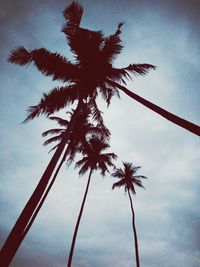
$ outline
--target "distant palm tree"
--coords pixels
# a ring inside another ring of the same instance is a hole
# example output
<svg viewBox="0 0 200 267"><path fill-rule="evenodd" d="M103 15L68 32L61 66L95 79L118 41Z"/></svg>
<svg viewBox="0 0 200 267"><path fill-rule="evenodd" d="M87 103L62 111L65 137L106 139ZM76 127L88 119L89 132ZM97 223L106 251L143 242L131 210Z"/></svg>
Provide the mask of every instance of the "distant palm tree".
<svg viewBox="0 0 200 267"><path fill-rule="evenodd" d="M68 142L68 145L65 152L63 157L56 170L51 181L33 215L23 233L22 238L24 238L28 232L34 221L51 189L60 170L63 164L67 160L69 165L73 161L75 156L77 152L80 152L81 147L86 143L88 138L92 136L96 136L105 141L108 141L110 137L110 132L100 120L95 127L92 123L88 122L88 113L82 113L79 119L74 128L74 134L70 135ZM65 119L59 117L55 117L51 116L49 119L57 122L61 128L56 128L48 130L43 132L42 136L45 137L49 135L54 135L54 136L46 140L43 145L48 145L54 142L61 142L69 124L69 121ZM58 144L52 148L49 152L50 152L60 145ZM66 112L72 115L74 111L70 112ZM81 129L79 128L81 124ZM67 158L68 155L68 160Z"/></svg>
<svg viewBox="0 0 200 267"><path fill-rule="evenodd" d="M133 204L130 192L131 192L136 195L135 186L138 186L144 188L144 186L142 184L141 178L146 178L145 176L141 175L136 175L137 172L140 167L135 167L130 163L125 162L124 164L123 162L124 168L124 169L118 168L120 169L116 169L112 176L120 179L121 180L115 183L114 182L112 189L116 188L114 187L119 187L123 186L125 189L125 193L128 192L128 194L130 202L132 214L132 223L134 238L135 249L136 265L138 267L140 267L139 253L138 246L137 236L135 220L135 214L133 206Z"/></svg>
<svg viewBox="0 0 200 267"><path fill-rule="evenodd" d="M80 169L79 174L82 175L89 171L89 175L84 195L79 213L74 232L70 250L68 261L68 267L71 267L73 254L77 235L79 227L80 222L82 215L86 199L90 183L91 177L92 174L94 170L100 170L100 174L104 176L108 171L108 167L113 167L112 159L116 159L118 157L113 153L102 153L103 151L109 147L109 145L101 139L97 138L98 137L93 136L89 141L82 146L81 150L84 156L83 158L76 163L76 167L80 167Z"/></svg>

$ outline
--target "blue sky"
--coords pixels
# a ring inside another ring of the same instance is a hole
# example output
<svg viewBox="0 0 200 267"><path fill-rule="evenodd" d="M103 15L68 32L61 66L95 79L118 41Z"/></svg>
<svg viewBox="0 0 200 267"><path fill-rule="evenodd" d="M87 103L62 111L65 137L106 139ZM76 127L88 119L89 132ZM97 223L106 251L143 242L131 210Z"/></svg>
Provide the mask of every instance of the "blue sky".
<svg viewBox="0 0 200 267"><path fill-rule="evenodd" d="M117 165L121 167L121 161L130 161L142 167L140 172L149 178L144 183L146 190L139 190L134 198L141 262L142 267L160 266L165 267L198 267L200 263L200 242L198 233L200 225L199 195L200 147L198 137L176 126L143 107L121 93L121 99L114 98L108 110L100 98L98 102L103 111L106 124L111 131L111 150L118 155ZM70 1L62 1L57 2L52 0L28 1L1 0L0 19L1 40L0 45L1 82L0 115L1 136L0 167L1 178L0 199L1 220L0 225L0 240L2 244L37 183L51 156L48 154L49 148L42 146L41 132L54 125L43 117L22 126L28 106L37 104L43 92L46 92L58 84L43 76L32 66L24 68L7 63L6 60L11 50L17 46L22 45L29 49L44 47L52 51L56 51L67 57L71 57L64 35L60 30L64 22L62 11ZM151 71L147 76L129 81L127 87L149 100L199 125L200 81L200 29L200 1L111 1L80 1L85 8L81 26L96 30L102 29L107 35L115 32L118 22L125 21L122 36L124 43L124 50L116 61L116 66L126 66L130 63L149 63L157 66L156 71ZM130 207L128 199L123 190L111 190L114 179L107 175L104 179L96 172L93 177L76 245L74 257L74 267L103 266L129 267L134 265L133 242ZM65 266L75 223L86 183L87 175L79 178L76 170L64 166L45 204L12 263L10 267L47 267L60 267Z"/></svg>

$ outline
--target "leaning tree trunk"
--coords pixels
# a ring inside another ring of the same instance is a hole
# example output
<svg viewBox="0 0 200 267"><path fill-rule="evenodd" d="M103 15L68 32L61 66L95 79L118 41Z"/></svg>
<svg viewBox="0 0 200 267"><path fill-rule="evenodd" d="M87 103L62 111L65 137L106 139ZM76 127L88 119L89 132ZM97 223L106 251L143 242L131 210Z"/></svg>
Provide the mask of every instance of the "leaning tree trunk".
<svg viewBox="0 0 200 267"><path fill-rule="evenodd" d="M116 87L132 98L145 106L150 109L162 116L168 120L191 132L196 135L200 136L200 128L199 126L188 121L182 118L177 116L162 108L149 101L130 91L128 89L121 85L115 82L108 80L107 81L108 83L113 86Z"/></svg>
<svg viewBox="0 0 200 267"><path fill-rule="evenodd" d="M135 215L132 201L129 189L128 188L128 193L131 206L132 216L132 222L134 237L135 252L136 262L136 267L140 267L139 253L138 246L137 235L135 221Z"/></svg>
<svg viewBox="0 0 200 267"><path fill-rule="evenodd" d="M41 200L29 222L24 231L21 238L22 238L22 242L31 227L44 202L50 191L53 185L60 170L60 169L65 161L68 154L70 147L70 143L67 147L63 157L57 168L55 173L50 183Z"/></svg>
<svg viewBox="0 0 200 267"><path fill-rule="evenodd" d="M92 169L91 168L89 175L87 184L83 200L81 206L80 210L76 224L74 232L72 241L70 251L68 260L68 264L67 267L71 267L73 255L76 239L79 227L80 222L82 215L86 199L90 183L92 173Z"/></svg>
<svg viewBox="0 0 200 267"><path fill-rule="evenodd" d="M65 135L63 139L59 145L47 167L38 184L31 196L15 224L3 246L1 250L0 257L0 266L5 267L9 266L19 247L23 239L23 233L29 222L36 208L39 203L42 196L47 186L51 176L61 156L66 144L66 140L67 140L70 133L71 133L72 129L82 105L82 101L80 100L77 107L75 112L71 120Z"/></svg>

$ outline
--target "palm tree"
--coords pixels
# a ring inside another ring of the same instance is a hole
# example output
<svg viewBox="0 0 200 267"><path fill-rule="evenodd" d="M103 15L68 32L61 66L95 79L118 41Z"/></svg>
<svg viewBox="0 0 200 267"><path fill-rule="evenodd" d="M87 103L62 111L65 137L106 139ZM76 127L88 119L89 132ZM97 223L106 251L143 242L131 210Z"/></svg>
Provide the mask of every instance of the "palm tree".
<svg viewBox="0 0 200 267"><path fill-rule="evenodd" d="M79 108L82 104L80 100L77 109L73 119L66 132L64 136L47 167L42 176L39 182L31 196L20 215L9 235L3 246L1 250L0 257L0 266L5 267L9 266L9 265L16 253L24 237L24 231L28 225L28 224L32 217L47 187L52 174L63 151L66 145L70 132L73 131L73 125L75 120L79 112Z"/></svg>
<svg viewBox="0 0 200 267"><path fill-rule="evenodd" d="M73 126L82 107L87 101L95 111L96 107L95 97L100 93L109 105L112 96L119 94L118 89L124 91L126 87L121 87L120 83L125 83L125 79L130 77L131 74L145 75L150 70L156 67L149 64L131 64L124 68L113 68L113 62L116 57L122 50L123 46L120 38L121 28L124 23L120 23L115 33L107 37L100 31L92 31L80 27L83 10L82 6L75 2L73 2L64 10L63 14L66 22L62 30L66 36L70 49L75 57L75 62L71 62L65 57L42 48L29 51L22 46L13 50L8 60L9 62L24 66L33 63L45 76L51 76L53 80L58 80L65 83L63 86L54 88L48 93L44 93L39 104L32 106L28 109L28 115L24 122L26 122L43 114L48 116L72 103L77 102L77 107L69 123L69 126L62 141L57 148L38 184L14 226L1 250L0 259L0 265L6 266L10 263L16 252L20 244L20 237L27 225L48 185L49 181L65 147L68 136L73 130ZM188 122L188 126L185 126L181 120L180 126L200 135L200 128L192 124ZM160 114L170 120L169 112L165 113L162 108ZM158 112L156 108L154 111Z"/></svg>
<svg viewBox="0 0 200 267"><path fill-rule="evenodd" d="M16 252L21 242L21 236L28 224L32 216L46 189L52 174L65 147L69 135L73 130L74 125L77 120L78 115L83 105L87 103L93 111L94 114L98 115L95 99L100 92L108 105L113 95L118 94L117 90L106 82L108 78L113 81L124 81L124 78L129 77L129 73L138 73L140 74L154 68L154 66L149 64L133 64L124 69L117 69L112 66L113 60L122 49L120 36L122 24L119 24L115 33L106 38L101 31L91 31L80 27L80 23L83 11L83 8L77 3L73 2L63 12L66 23L63 30L67 38L69 46L75 57L75 63L71 62L66 58L57 53L53 53L43 48L33 50L29 51L23 47L19 47L13 50L8 60L13 63L23 66L28 65L32 62L44 75L50 76L55 80L64 81L65 85L61 87L54 88L49 93L45 93L38 105L32 106L28 109L28 115L24 122L26 122L42 114L48 116L70 104L78 101L76 109L69 123L68 129L49 163L36 188L19 217L1 250L0 260L0 264L6 266L10 263Z"/></svg>
<svg viewBox="0 0 200 267"><path fill-rule="evenodd" d="M117 178L121 180L115 183L114 183L112 188L124 186L125 190L125 193L128 192L128 194L130 202L132 214L132 224L134 237L136 264L137 267L140 267L139 253L138 246L137 236L135 220L135 214L133 206L133 204L130 192L131 192L136 195L135 186L138 186L144 188L142 184L141 178L147 178L144 176L140 175L136 175L137 172L140 167L136 167L131 164L133 163L123 162L124 168L124 169L118 168L120 169L116 169L112 176Z"/></svg>
<svg viewBox="0 0 200 267"><path fill-rule="evenodd" d="M110 131L106 128L104 124L97 123L97 127L88 122L88 117L87 119L88 114L81 114L81 118L79 118L79 123L76 123L74 130L74 134L69 136L68 145L62 159L57 168L50 183L49 184L35 211L23 233L22 240L23 240L33 223L51 189L60 170L67 157L68 164L71 164L77 152L79 152L80 148L83 144L87 142L87 138L93 135L97 136L106 141L108 141L110 137ZM47 140L42 145L48 145L54 142L61 142L67 128L69 124L69 121L65 119L58 117L54 117L52 115L49 119L57 122L62 128L56 128L48 130L43 132L42 136L45 137L49 135L55 135ZM56 144L49 152L57 148L59 144ZM72 115L74 112L68 112ZM81 129L79 128L81 123Z"/></svg>
<svg viewBox="0 0 200 267"><path fill-rule="evenodd" d="M102 153L103 151L109 147L109 145L101 139L97 137L93 136L89 141L82 146L81 151L83 155L85 155L83 158L76 163L76 167L80 167L79 175L82 175L89 171L89 174L87 183L84 195L79 213L74 232L71 245L68 261L68 267L71 267L74 249L77 235L85 203L86 200L92 174L94 170L100 170L100 174L104 176L108 171L108 167L111 167L115 165L112 163L112 159L116 159L118 157L113 153Z"/></svg>

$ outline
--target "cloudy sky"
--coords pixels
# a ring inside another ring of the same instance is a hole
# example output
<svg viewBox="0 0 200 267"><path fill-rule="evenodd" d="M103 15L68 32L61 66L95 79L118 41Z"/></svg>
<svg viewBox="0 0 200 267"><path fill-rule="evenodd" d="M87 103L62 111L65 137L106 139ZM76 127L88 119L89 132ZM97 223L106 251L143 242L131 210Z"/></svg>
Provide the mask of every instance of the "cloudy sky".
<svg viewBox="0 0 200 267"><path fill-rule="evenodd" d="M118 155L117 165L121 168L121 161L129 161L142 167L140 172L149 178L143 182L147 190L138 190L134 199L141 263L141 267L200 267L200 239L199 235L200 219L200 193L199 189L200 157L200 147L198 137L165 120L121 93L121 99L114 98L108 110L99 98L99 104L104 112L105 121L112 133L110 150ZM52 51L56 51L71 58L64 34L60 30L64 22L61 11L71 2L64 0L57 1L51 0L0 0L0 62L1 66L0 113L1 140L0 161L1 182L0 193L0 242L3 243L38 181L50 158L47 147L42 147L41 133L54 125L42 117L27 124L21 124L26 115L26 107L37 104L43 92L46 92L58 84L43 76L32 66L24 68L7 63L6 60L11 50L17 46L22 45L29 49L44 47ZM130 63L152 63L158 68L145 77L135 78L128 84L128 88L149 100L194 123L199 124L200 82L200 2L196 0L158 0L140 0L112 1L83 0L84 12L82 26L95 30L103 29L107 35L115 32L118 22L125 21L122 36L124 43L124 50L116 61L116 66L126 66ZM92 179L91 186L76 245L73 263L73 267L101 267L105 266L128 267L134 266L133 236L131 226L131 214L128 198L122 189L111 190L114 179L107 175L104 179L96 172ZM11 267L64 267L66 263L73 231L86 183L87 175L79 178L76 170L64 166L43 208L12 262Z"/></svg>

